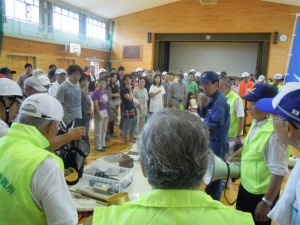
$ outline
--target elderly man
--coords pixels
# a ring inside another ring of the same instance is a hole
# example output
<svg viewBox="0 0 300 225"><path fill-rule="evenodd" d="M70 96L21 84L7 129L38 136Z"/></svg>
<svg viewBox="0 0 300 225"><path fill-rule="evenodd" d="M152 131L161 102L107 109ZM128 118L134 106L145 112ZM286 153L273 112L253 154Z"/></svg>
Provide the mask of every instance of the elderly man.
<svg viewBox="0 0 300 225"><path fill-rule="evenodd" d="M8 131L9 127L13 120L16 116L19 110L20 103L18 99L18 98L22 98L22 91L18 84L15 82L7 78L3 78L1 79L0 80L0 138L4 136Z"/></svg>
<svg viewBox="0 0 300 225"><path fill-rule="evenodd" d="M0 139L0 178L1 186L0 197L1 201L0 210L0 220L10 224L77 224L77 213L63 175L63 164L60 158L45 150L56 135L57 128L63 116L63 110L61 104L53 97L47 94L35 94L26 99L21 106L17 122L13 124L6 135Z"/></svg>
<svg viewBox="0 0 300 225"><path fill-rule="evenodd" d="M268 98L259 100L256 104L256 107L260 110L270 114L273 119L273 125L276 133L280 141L286 145L290 145L299 150L300 148L300 82L292 82L284 85L280 93L274 98ZM287 182L284 192L276 205L268 215L271 218L281 225L286 225L299 224L300 220L300 217L298 212L300 208L300 192L299 188L300 172L300 163L298 161L291 174Z"/></svg>
<svg viewBox="0 0 300 225"><path fill-rule="evenodd" d="M48 88L50 84L50 82L49 78L44 75L42 75L38 77L36 76L32 76L26 79L24 83L24 95L27 97L37 93L46 93L48 92Z"/></svg>
<svg viewBox="0 0 300 225"><path fill-rule="evenodd" d="M225 158L225 154L229 151L228 140L228 132L230 125L230 108L226 98L219 88L219 77L217 73L212 71L207 71L202 74L201 78L201 82L204 89L204 94L199 97L197 112L200 117L204 119L205 124L208 126L209 132L209 146L213 151L216 155L223 159ZM220 200L221 196L222 184L222 180L217 180L210 183L206 188L206 192L210 195L216 200Z"/></svg>
<svg viewBox="0 0 300 225"><path fill-rule="evenodd" d="M221 77L219 81L219 87L223 93L227 98L230 106L230 128L228 132L229 143L230 142L235 142L236 145L241 145L241 136L243 129L244 121L245 119L244 108L242 100L238 94L231 90L231 82L229 78L227 77ZM232 153L234 152L229 152Z"/></svg>
<svg viewBox="0 0 300 225"><path fill-rule="evenodd" d="M48 92L51 96L55 97L58 89L61 84L66 80L66 71L64 69L60 68L55 71L55 75L57 78L55 82L51 85Z"/></svg>
<svg viewBox="0 0 300 225"><path fill-rule="evenodd" d="M183 73L179 73L176 82L171 83L169 91L169 103L170 107L177 108L175 109L182 108L183 110L183 107L186 103L187 99L188 89L187 85L184 82L183 84L183 80L184 78Z"/></svg>
<svg viewBox="0 0 300 225"><path fill-rule="evenodd" d="M286 161L286 146L280 141L275 133L272 120L269 116L269 114L260 110L256 107L256 103L263 98L271 98L276 96L277 92L275 87L265 83L256 83L253 90L243 97L250 103L249 110L253 119L248 135L245 139L242 151L241 164L241 182L238 193L236 207L239 210L252 213L256 225L271 225L271 220L266 216L275 204L279 196L280 187L284 177L288 172Z"/></svg>
<svg viewBox="0 0 300 225"><path fill-rule="evenodd" d="M96 208L94 212L93 225L104 224L136 224L140 225L147 224L184 224L195 225L201 223L208 225L216 224L223 225L253 224L250 214L237 211L214 200L198 189L207 168L209 152L208 145L208 131L204 123L195 115L186 111L181 111L173 109L159 111L152 116L145 126L139 140L138 146L141 156L141 164L142 170L148 181L154 190L144 194L139 198L122 206L115 206Z"/></svg>

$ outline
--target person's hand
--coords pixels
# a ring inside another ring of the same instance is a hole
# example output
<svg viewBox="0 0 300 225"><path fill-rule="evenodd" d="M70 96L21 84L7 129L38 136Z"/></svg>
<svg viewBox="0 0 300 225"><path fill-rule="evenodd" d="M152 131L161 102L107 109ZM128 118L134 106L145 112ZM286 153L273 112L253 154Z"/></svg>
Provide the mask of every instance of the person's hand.
<svg viewBox="0 0 300 225"><path fill-rule="evenodd" d="M82 127L78 127L71 129L69 129L68 132L69 135L71 140L78 140L80 139L84 136L86 136L86 131L85 127L81 126Z"/></svg>
<svg viewBox="0 0 300 225"><path fill-rule="evenodd" d="M205 104L208 100L208 97L204 94L200 94L198 100L198 104L199 108L203 108Z"/></svg>
<svg viewBox="0 0 300 225"><path fill-rule="evenodd" d="M237 145L241 145L242 144L241 139L241 137L236 137L235 144Z"/></svg>
<svg viewBox="0 0 300 225"><path fill-rule="evenodd" d="M161 89L157 91L157 94L161 92Z"/></svg>
<svg viewBox="0 0 300 225"><path fill-rule="evenodd" d="M255 209L255 213L254 211L255 217L255 221L261 222L265 222L269 221L270 218L266 215L270 212L271 208L271 207L267 205L262 201L260 201L257 205Z"/></svg>
<svg viewBox="0 0 300 225"><path fill-rule="evenodd" d="M92 120L94 116L94 114L91 110L88 114L89 114L89 120Z"/></svg>
<svg viewBox="0 0 300 225"><path fill-rule="evenodd" d="M97 113L96 111L95 116L99 121L101 118L101 117L100 113Z"/></svg>

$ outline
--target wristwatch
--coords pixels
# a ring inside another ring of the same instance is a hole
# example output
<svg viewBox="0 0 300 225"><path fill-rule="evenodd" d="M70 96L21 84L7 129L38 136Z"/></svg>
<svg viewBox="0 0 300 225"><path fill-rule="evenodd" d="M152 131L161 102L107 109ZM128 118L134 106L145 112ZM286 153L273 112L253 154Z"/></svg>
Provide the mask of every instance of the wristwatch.
<svg viewBox="0 0 300 225"><path fill-rule="evenodd" d="M262 201L267 205L271 207L273 204L273 202L268 200L264 197L262 197Z"/></svg>

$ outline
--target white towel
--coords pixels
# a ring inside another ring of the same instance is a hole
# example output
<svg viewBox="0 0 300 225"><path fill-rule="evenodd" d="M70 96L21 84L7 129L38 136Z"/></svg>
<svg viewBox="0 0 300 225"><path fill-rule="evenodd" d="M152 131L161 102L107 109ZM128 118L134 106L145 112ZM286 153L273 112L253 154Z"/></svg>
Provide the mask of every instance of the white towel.
<svg viewBox="0 0 300 225"><path fill-rule="evenodd" d="M280 225L289 225L291 224L292 212L292 205L296 199L297 197L297 201L298 205L300 202L300 191L299 187L300 183L300 166L299 159L292 171L290 176L288 180L284 191L280 199L273 209L269 212L268 217L275 221Z"/></svg>

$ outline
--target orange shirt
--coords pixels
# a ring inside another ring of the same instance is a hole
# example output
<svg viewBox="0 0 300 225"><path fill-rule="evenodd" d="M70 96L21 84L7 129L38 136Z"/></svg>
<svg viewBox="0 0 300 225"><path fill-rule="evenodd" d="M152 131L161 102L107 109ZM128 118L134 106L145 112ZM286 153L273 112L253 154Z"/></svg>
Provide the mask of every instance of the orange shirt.
<svg viewBox="0 0 300 225"><path fill-rule="evenodd" d="M252 90L254 86L254 83L251 81L249 79L246 85L244 81L241 81L239 84L239 89L240 97L246 96L245 95L248 89Z"/></svg>

